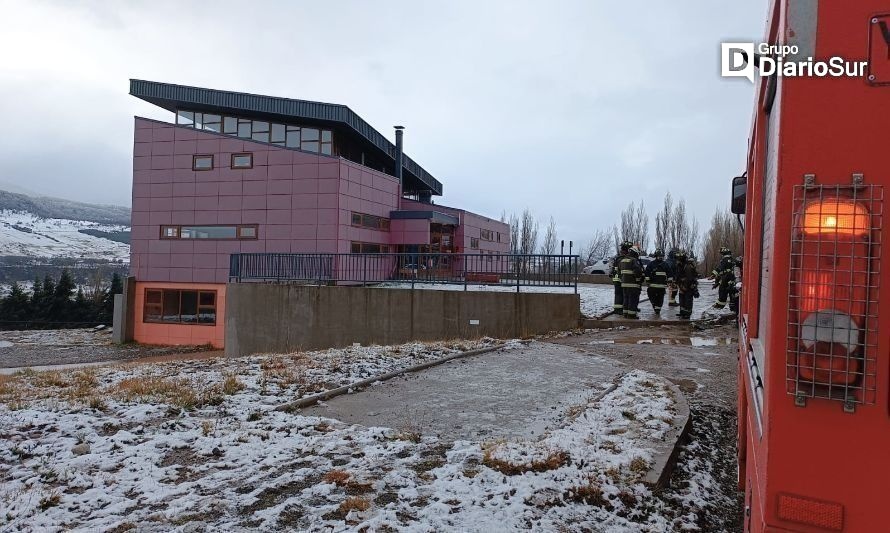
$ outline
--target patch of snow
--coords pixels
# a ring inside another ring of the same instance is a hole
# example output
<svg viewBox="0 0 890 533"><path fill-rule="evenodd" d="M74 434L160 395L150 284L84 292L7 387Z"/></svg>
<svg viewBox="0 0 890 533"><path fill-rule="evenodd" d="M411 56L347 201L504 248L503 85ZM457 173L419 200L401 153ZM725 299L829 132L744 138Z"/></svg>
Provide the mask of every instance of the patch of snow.
<svg viewBox="0 0 890 533"><path fill-rule="evenodd" d="M62 219L42 218L28 212L0 210L0 255L7 255L48 258L99 259L129 261L129 245L103 238L80 233L81 228L108 232L129 231L129 226L103 224L84 221Z"/></svg>
<svg viewBox="0 0 890 533"><path fill-rule="evenodd" d="M61 529L108 530L130 524L165 530L186 530L199 526L215 530L377 530L392 528L407 531L454 530L472 531L585 529L617 531L660 531L694 528L693 511L675 510L639 482L671 423L675 401L661 380L636 369L565 412L560 422L538 439L490 442L443 442L409 428L362 427L324 418L288 414L275 409L295 399L423 362L493 344L487 339L474 342L411 343L397 346L354 347L303 353L114 366L49 374L27 373L2 382L0 401L0 493L2 529L56 530ZM217 399L187 410L174 407L170 398L150 393L122 396L125 386L167 380L201 393L214 390ZM708 479L700 476L681 506L709 497ZM496 464L516 465L552 460L546 468L507 475ZM77 396L74 382L94 379L86 393L101 400L94 404ZM237 379L240 389L220 394L225 380ZM349 497L357 498L362 506L346 508Z"/></svg>

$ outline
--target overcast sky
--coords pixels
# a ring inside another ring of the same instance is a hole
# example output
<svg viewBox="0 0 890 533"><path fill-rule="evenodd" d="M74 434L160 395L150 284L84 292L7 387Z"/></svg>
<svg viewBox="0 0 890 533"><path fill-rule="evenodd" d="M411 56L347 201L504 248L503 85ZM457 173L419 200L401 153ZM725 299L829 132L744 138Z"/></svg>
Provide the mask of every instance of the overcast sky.
<svg viewBox="0 0 890 533"><path fill-rule="evenodd" d="M643 200L653 214L667 191L683 198L704 225L717 207L728 205L730 177L743 170L753 97L752 85L743 79L723 80L719 75L719 44L725 40L757 40L763 33L767 1L676 0L672 2L564 1L267 1L145 2L0 1L5 24L0 34L0 103L4 125L0 130L0 182L48 195L92 202L130 205L133 115L170 120L172 114L128 95L128 78L133 78L346 104L392 141L392 124L406 125L406 152L444 184L444 196L435 200L495 217L530 206L542 222L554 215L561 238L583 241L597 227L611 227L628 202Z"/></svg>

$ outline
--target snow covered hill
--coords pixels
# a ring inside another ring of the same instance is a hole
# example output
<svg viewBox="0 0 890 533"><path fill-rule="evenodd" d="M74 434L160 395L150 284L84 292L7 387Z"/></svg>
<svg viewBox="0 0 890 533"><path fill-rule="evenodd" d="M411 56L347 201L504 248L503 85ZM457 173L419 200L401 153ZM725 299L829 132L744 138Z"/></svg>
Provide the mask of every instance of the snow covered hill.
<svg viewBox="0 0 890 533"><path fill-rule="evenodd" d="M42 218L30 212L2 209L0 213L0 256L21 256L37 258L103 259L111 261L121 260L125 262L129 261L129 245L124 241L128 241L130 227L122 225L60 218Z"/></svg>
<svg viewBox="0 0 890 533"><path fill-rule="evenodd" d="M23 265L40 265L73 266L72 261L85 261L96 264L107 263L125 263L129 261L130 208L125 207L82 203L64 199L30 195L0 189L0 269L5 268L5 274L0 277L13 281L24 275L24 279L33 279L33 269L23 269Z"/></svg>

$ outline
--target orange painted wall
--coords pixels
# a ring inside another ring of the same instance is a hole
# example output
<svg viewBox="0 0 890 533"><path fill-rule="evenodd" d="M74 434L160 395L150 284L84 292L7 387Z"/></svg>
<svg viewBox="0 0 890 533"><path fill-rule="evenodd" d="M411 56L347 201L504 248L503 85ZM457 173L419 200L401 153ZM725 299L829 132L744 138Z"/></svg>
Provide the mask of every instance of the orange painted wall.
<svg viewBox="0 0 890 533"><path fill-rule="evenodd" d="M225 284L179 283L162 282L136 282L135 296L134 331L134 340L141 343L156 345L192 345L211 344L214 348L224 349L224 342L225 292L226 288ZM143 321L145 290L152 288L161 288L185 290L189 289L198 290L215 290L217 294L216 325L173 324L147 323Z"/></svg>

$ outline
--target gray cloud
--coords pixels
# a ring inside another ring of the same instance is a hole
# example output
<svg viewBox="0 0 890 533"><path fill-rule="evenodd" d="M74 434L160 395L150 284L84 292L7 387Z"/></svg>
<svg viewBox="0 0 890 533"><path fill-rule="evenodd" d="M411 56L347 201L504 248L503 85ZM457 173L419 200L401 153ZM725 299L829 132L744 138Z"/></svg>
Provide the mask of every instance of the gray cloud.
<svg viewBox="0 0 890 533"><path fill-rule="evenodd" d="M666 191L687 199L694 214L705 223L717 205L727 204L729 178L744 166L753 92L748 82L719 78L719 43L732 37L759 38L764 25L765 5L687 0L662 4L600 1L518 2L352 2L0 2L17 23L0 34L0 47L16 51L0 60L0 97L6 126L0 130L0 181L70 199L129 204L133 114L169 120L168 113L127 95L129 77L347 104L389 137L393 123L406 124L406 151L446 185L443 202L495 216L530 206L543 220L553 214L563 238L581 241L597 227L611 226L626 203L643 200L654 212Z"/></svg>

